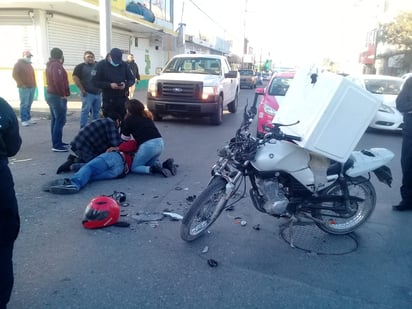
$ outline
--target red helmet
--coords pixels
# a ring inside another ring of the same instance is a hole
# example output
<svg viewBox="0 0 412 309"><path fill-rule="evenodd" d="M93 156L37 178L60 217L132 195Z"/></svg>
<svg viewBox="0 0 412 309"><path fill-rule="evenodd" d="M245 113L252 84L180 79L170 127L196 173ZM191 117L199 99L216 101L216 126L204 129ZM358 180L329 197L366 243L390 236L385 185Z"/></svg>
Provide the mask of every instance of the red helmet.
<svg viewBox="0 0 412 309"><path fill-rule="evenodd" d="M120 208L117 202L113 198L106 196L99 196L92 199L88 205L87 205L82 223L85 228L91 229L100 228L108 226L115 224L118 220L120 215Z"/></svg>

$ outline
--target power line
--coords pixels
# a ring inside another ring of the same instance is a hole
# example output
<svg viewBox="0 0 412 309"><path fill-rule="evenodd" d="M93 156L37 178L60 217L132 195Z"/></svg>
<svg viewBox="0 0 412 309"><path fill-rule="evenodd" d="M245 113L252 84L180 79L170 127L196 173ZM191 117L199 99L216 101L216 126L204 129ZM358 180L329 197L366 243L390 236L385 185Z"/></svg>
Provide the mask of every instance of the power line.
<svg viewBox="0 0 412 309"><path fill-rule="evenodd" d="M190 4L191 3L203 14L211 21L220 28L226 33L233 37L238 38L239 38L238 36L228 31L214 19L210 16L197 4L192 0L189 0Z"/></svg>

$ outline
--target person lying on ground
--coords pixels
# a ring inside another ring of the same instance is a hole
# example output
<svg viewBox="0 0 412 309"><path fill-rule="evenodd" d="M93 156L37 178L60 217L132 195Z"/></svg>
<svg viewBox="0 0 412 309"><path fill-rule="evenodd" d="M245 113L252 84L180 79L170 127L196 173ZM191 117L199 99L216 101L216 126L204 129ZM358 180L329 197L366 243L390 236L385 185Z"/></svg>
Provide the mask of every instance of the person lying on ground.
<svg viewBox="0 0 412 309"><path fill-rule="evenodd" d="M71 152L67 159L68 160L57 169L57 174L64 172L77 171L83 164L88 162L104 152L109 148L118 146L122 141L120 136L119 129L121 122L121 116L117 114L113 114L106 118L100 118L93 121L82 128L78 133L70 144Z"/></svg>
<svg viewBox="0 0 412 309"><path fill-rule="evenodd" d="M123 142L117 147L110 147L106 152L99 155L82 166L72 177L54 180L43 186L43 191L58 194L71 194L79 192L83 188L90 182L98 180L121 178L127 175L131 168L133 157L138 148L137 142L133 140Z"/></svg>
<svg viewBox="0 0 412 309"><path fill-rule="evenodd" d="M154 173L161 174L165 177L176 174L176 166L172 157L161 163L159 159L164 149L164 141L153 120L153 116L150 111L146 109L143 103L136 99L132 99L126 102L126 106L127 114L122 124L121 132L121 136L123 140L135 139L139 144L139 148L134 157L131 169L131 172L141 174L152 174Z"/></svg>

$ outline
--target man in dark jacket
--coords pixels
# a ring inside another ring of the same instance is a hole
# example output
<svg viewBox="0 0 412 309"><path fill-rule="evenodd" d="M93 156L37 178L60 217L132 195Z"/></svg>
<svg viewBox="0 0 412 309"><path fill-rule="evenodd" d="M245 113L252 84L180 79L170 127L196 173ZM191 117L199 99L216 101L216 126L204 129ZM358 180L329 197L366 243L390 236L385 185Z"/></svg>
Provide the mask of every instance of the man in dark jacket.
<svg viewBox="0 0 412 309"><path fill-rule="evenodd" d="M135 83L131 86L129 88L129 99L133 99L136 85L137 84L140 82L140 76L138 67L134 59L134 55L133 54L129 54L128 57L127 62L135 78Z"/></svg>
<svg viewBox="0 0 412 309"><path fill-rule="evenodd" d="M125 103L128 97L128 88L135 83L135 78L127 63L122 60L122 54L121 50L117 48L113 48L110 52L106 59L99 62L96 67L96 73L92 80L95 87L102 89L103 104L102 105L103 114L106 118L110 114L116 113L121 115L123 119L126 113Z"/></svg>
<svg viewBox="0 0 412 309"><path fill-rule="evenodd" d="M119 127L121 122L120 115L110 115L110 117L104 118L100 118L91 122L81 129L70 144L72 154L69 155L66 162L61 165L58 169L57 174L64 172L73 171L77 170L81 165L88 162L104 152L109 148L118 146L121 142L121 137L119 131Z"/></svg>
<svg viewBox="0 0 412 309"><path fill-rule="evenodd" d="M8 165L8 157L14 156L19 151L22 141L19 132L18 120L12 108L4 99L0 98L0 190L0 308L4 309L9 301L14 281L12 257L14 244L19 232L20 222L17 200L15 195L13 178Z"/></svg>
<svg viewBox="0 0 412 309"><path fill-rule="evenodd" d="M404 84L396 100L396 107L403 115L404 120L402 134L403 137L402 142L401 158L402 178L402 184L400 190L402 201L397 205L393 206L393 210L401 211L408 210L412 210L412 77L409 77Z"/></svg>

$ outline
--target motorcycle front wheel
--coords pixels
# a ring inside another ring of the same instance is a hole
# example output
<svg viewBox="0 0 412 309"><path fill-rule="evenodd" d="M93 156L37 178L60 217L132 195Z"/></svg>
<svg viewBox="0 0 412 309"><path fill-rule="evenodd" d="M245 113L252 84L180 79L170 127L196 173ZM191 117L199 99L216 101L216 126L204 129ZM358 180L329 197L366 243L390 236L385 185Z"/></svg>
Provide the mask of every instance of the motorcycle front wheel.
<svg viewBox="0 0 412 309"><path fill-rule="evenodd" d="M220 177L216 177L212 181L196 199L182 220L180 232L181 238L186 241L192 241L203 235L208 228L212 225L222 212L228 201L226 198L226 181Z"/></svg>
<svg viewBox="0 0 412 309"><path fill-rule="evenodd" d="M348 206L346 208L339 202L325 202L320 205L323 207L327 207L329 209L317 209L312 211L312 216L320 220L315 222L319 228L328 233L338 235L342 235L350 233L363 224L371 216L376 204L376 192L369 180L363 177L357 177L348 183L349 194L362 200L363 201L350 201ZM324 190L323 194L328 195L342 195L341 186L337 183Z"/></svg>

